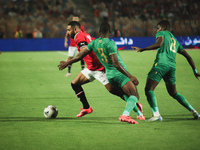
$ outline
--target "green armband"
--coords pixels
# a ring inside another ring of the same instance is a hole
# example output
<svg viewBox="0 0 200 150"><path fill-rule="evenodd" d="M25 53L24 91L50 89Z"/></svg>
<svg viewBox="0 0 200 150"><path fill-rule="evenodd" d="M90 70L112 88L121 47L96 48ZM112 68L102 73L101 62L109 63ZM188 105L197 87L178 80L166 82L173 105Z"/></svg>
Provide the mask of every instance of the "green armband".
<svg viewBox="0 0 200 150"><path fill-rule="evenodd" d="M198 73L197 69L192 70L194 71L194 74L197 74Z"/></svg>

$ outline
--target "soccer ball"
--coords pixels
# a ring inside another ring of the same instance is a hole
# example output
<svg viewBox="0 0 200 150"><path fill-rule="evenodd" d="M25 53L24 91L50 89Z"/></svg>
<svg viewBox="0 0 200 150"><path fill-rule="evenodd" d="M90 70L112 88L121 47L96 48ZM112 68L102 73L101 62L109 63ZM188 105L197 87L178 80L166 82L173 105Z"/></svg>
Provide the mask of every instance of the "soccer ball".
<svg viewBox="0 0 200 150"><path fill-rule="evenodd" d="M58 114L58 110L55 106L51 105L47 106L44 110L44 116L47 118L56 118L56 117Z"/></svg>

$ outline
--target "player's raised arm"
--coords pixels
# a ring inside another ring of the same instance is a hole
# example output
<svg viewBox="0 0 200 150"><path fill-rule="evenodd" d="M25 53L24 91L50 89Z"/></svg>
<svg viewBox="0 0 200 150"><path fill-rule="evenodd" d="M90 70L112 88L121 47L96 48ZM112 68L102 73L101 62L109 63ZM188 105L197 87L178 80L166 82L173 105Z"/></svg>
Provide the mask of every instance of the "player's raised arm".
<svg viewBox="0 0 200 150"><path fill-rule="evenodd" d="M198 73L197 68L196 70L195 64L191 56L184 50L179 53L185 57L192 68L195 76L198 80L200 80L199 77L200 77L200 73Z"/></svg>
<svg viewBox="0 0 200 150"><path fill-rule="evenodd" d="M82 49L81 47L81 52L79 53L73 58L67 61L61 61L59 65L58 64L59 70L62 70L66 68L69 64L73 64L73 63L77 62L83 58L89 53L92 52L88 50L87 47L83 47Z"/></svg>
<svg viewBox="0 0 200 150"><path fill-rule="evenodd" d="M134 46L130 48L137 50L135 51L137 52L142 52L148 50L153 50L161 47L163 43L163 37L158 37L156 41L156 43L152 44L152 45L145 48L134 47Z"/></svg>

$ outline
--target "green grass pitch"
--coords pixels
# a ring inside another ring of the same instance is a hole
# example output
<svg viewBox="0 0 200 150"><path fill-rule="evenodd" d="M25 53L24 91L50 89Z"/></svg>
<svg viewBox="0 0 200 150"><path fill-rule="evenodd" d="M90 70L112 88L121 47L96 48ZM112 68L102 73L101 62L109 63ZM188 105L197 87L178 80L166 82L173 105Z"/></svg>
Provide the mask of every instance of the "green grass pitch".
<svg viewBox="0 0 200 150"><path fill-rule="evenodd" d="M176 101L168 95L163 80L158 86L155 91L157 98L158 106L163 118L162 122L150 122L141 121L136 125L121 122L117 119L122 113L125 107L125 102L119 98L108 93L104 86L97 81L84 85L83 87L89 102L93 109L93 113L80 118L75 118L82 106L71 88L70 84L73 78L81 71L80 62L72 65L72 76L68 77L64 77L68 70L59 71L57 67L59 61L67 59L66 52L56 52L2 52L0 56L0 150L45 150L49 149L62 150L123 150L128 149L145 150L162 149L173 150L181 149L189 150L200 149L200 120L194 120L191 114ZM120 54L128 68L130 73L138 78L139 82L138 89L140 96L139 102L143 104L143 108L146 118L150 118L152 113L144 94L144 90L147 74L151 68L157 52L153 51L138 53L131 51L120 51ZM200 112L200 82L194 76L191 68L183 56L177 54L177 67L176 78L178 92L185 96L194 108ZM58 108L58 115L56 119L48 119L44 118L43 113L44 108L49 104L54 105ZM197 69L200 71L200 51L188 51L195 61ZM131 117L136 119L136 114L132 112Z"/></svg>

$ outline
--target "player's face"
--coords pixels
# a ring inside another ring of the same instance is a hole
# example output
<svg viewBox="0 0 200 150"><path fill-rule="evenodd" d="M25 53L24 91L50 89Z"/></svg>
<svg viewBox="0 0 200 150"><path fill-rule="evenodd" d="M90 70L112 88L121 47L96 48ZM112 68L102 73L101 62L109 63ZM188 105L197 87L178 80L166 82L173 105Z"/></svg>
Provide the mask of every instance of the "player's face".
<svg viewBox="0 0 200 150"><path fill-rule="evenodd" d="M163 28L159 25L157 25L157 32L161 31L162 29Z"/></svg>
<svg viewBox="0 0 200 150"><path fill-rule="evenodd" d="M75 34L75 29L70 26L72 25L68 25L67 28L67 33L71 38L75 38L74 37L76 33Z"/></svg>

